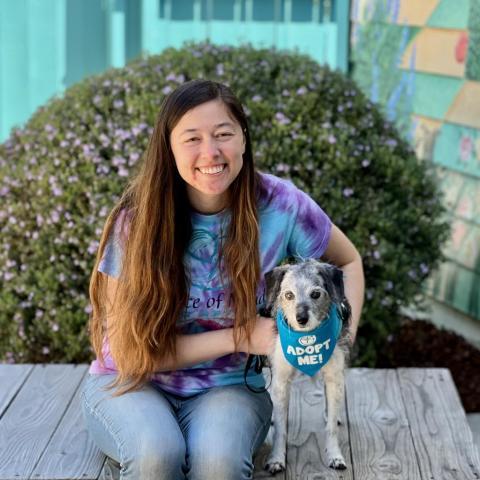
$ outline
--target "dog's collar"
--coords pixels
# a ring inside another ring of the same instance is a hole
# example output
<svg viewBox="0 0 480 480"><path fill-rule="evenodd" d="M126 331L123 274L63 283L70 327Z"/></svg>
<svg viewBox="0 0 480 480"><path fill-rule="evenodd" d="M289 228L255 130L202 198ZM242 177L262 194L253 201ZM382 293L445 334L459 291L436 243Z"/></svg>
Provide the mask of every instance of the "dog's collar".
<svg viewBox="0 0 480 480"><path fill-rule="evenodd" d="M332 303L328 315L316 329L306 332L300 332L292 330L288 325L286 321L282 310L278 308L276 319L281 344L285 357L290 364L302 372L310 376L314 375L329 361L337 342L342 326L342 322L339 315L338 309L336 304Z"/></svg>

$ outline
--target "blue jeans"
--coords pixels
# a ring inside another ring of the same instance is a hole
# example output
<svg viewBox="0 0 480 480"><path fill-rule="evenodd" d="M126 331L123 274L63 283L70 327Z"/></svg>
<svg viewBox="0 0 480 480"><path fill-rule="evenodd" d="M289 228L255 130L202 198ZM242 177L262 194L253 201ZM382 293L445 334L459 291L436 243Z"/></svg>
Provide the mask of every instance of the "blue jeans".
<svg viewBox="0 0 480 480"><path fill-rule="evenodd" d="M139 391L131 392L115 398L111 396L112 390L105 391L101 388L113 381L116 375L98 375L88 374L81 396L83 413L87 429L94 442L104 454L120 466L120 479L143 480L213 480L230 480L251 479L253 475L253 455L263 442L271 424L272 404L269 393L252 393L243 385L216 387L194 396L185 398L164 392L150 382Z"/></svg>

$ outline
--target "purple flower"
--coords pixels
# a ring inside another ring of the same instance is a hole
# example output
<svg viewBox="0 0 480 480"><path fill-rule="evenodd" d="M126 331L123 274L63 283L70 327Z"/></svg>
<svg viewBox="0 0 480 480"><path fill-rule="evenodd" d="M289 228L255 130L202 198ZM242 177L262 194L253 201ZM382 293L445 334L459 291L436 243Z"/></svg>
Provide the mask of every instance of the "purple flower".
<svg viewBox="0 0 480 480"><path fill-rule="evenodd" d="M121 100L115 100L113 103L114 108L119 109L123 107L124 106L124 102Z"/></svg>
<svg viewBox="0 0 480 480"><path fill-rule="evenodd" d="M260 102L262 100L262 96L258 94L257 94L252 97L252 101L256 102Z"/></svg>
<svg viewBox="0 0 480 480"><path fill-rule="evenodd" d="M131 165L135 164L138 160L140 156L138 152L133 152L131 153L130 154L129 161L129 165Z"/></svg>
<svg viewBox="0 0 480 480"><path fill-rule="evenodd" d="M370 165L370 161L367 159L362 160L362 164L361 162L362 167L366 168L367 167Z"/></svg>
<svg viewBox="0 0 480 480"><path fill-rule="evenodd" d="M376 245L378 244L378 240L376 239L375 235L370 235L370 241L372 245Z"/></svg>
<svg viewBox="0 0 480 480"><path fill-rule="evenodd" d="M337 141L335 137L335 136L330 134L328 138L328 142L331 144L335 144Z"/></svg>
<svg viewBox="0 0 480 480"><path fill-rule="evenodd" d="M348 198L349 197L353 195L354 191L353 189L349 188L345 188L343 191L343 195Z"/></svg>
<svg viewBox="0 0 480 480"><path fill-rule="evenodd" d="M290 123L292 121L281 112L277 112L275 115L275 119L282 125L286 125Z"/></svg>
<svg viewBox="0 0 480 480"><path fill-rule="evenodd" d="M59 220L60 219L59 214L58 212L54 210L51 214L50 217L53 223L57 223Z"/></svg>
<svg viewBox="0 0 480 480"><path fill-rule="evenodd" d="M92 313L93 309L91 304L89 304L85 307L84 312L88 314Z"/></svg>
<svg viewBox="0 0 480 480"><path fill-rule="evenodd" d="M87 250L89 254L93 255L94 254L95 254L98 248L99 244L99 242L95 240L94 240L92 241L91 241Z"/></svg>
<svg viewBox="0 0 480 480"><path fill-rule="evenodd" d="M379 251L377 250L376 249L373 253L373 257L378 260L379 258L380 260L381 255Z"/></svg>
<svg viewBox="0 0 480 480"><path fill-rule="evenodd" d="M167 95L171 92L173 91L172 87L168 85L166 86L162 89L162 93L165 95Z"/></svg>
<svg viewBox="0 0 480 480"><path fill-rule="evenodd" d="M112 160L112 164L117 167L126 163L126 161L125 159L121 157L115 156Z"/></svg>
<svg viewBox="0 0 480 480"><path fill-rule="evenodd" d="M120 166L118 170L118 172L119 176L124 177L128 177L129 173L129 172L125 167L121 166Z"/></svg>
<svg viewBox="0 0 480 480"><path fill-rule="evenodd" d="M219 63L221 64L217 64L216 69L216 71L217 75L222 76L224 75L224 68L223 64Z"/></svg>
<svg viewBox="0 0 480 480"><path fill-rule="evenodd" d="M276 166L276 170L279 172L284 172L288 173L290 169L289 165L283 163L280 163Z"/></svg>
<svg viewBox="0 0 480 480"><path fill-rule="evenodd" d="M422 273L423 274L427 274L429 271L429 269L427 265L423 263L420 264L420 269Z"/></svg>
<svg viewBox="0 0 480 480"><path fill-rule="evenodd" d="M14 276L14 274L10 272L5 272L3 277L5 281L10 281Z"/></svg>
<svg viewBox="0 0 480 480"><path fill-rule="evenodd" d="M57 186L55 186L52 188L52 192L54 196L61 196L63 192L61 188Z"/></svg>
<svg viewBox="0 0 480 480"><path fill-rule="evenodd" d="M296 90L297 95L305 95L303 94L307 93L307 89L303 86Z"/></svg>

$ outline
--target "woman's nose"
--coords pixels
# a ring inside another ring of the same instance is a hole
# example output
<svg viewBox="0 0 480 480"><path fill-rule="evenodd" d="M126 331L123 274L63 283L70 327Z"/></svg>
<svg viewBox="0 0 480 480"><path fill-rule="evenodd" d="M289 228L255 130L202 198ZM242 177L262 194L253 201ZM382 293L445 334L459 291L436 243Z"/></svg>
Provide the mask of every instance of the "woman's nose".
<svg viewBox="0 0 480 480"><path fill-rule="evenodd" d="M202 143L201 149L201 153L203 157L210 158L214 158L218 157L220 153L218 148L217 141L214 139L205 139Z"/></svg>

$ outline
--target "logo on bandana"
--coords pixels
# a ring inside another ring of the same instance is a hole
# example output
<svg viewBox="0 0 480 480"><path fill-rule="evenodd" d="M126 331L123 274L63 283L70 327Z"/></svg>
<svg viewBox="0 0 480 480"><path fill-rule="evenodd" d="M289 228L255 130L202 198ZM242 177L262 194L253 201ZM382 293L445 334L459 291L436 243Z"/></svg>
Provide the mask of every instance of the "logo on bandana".
<svg viewBox="0 0 480 480"><path fill-rule="evenodd" d="M301 345L306 346L313 345L316 341L316 336L314 335L310 335L308 336L304 336L299 338L299 342Z"/></svg>
<svg viewBox="0 0 480 480"><path fill-rule="evenodd" d="M285 357L290 364L307 375L312 376L316 374L329 360L336 345L342 327L342 323L336 305L332 303L328 315L318 327L307 334L300 332L293 331L286 322L283 313L281 309L278 310L276 319L282 347Z"/></svg>

